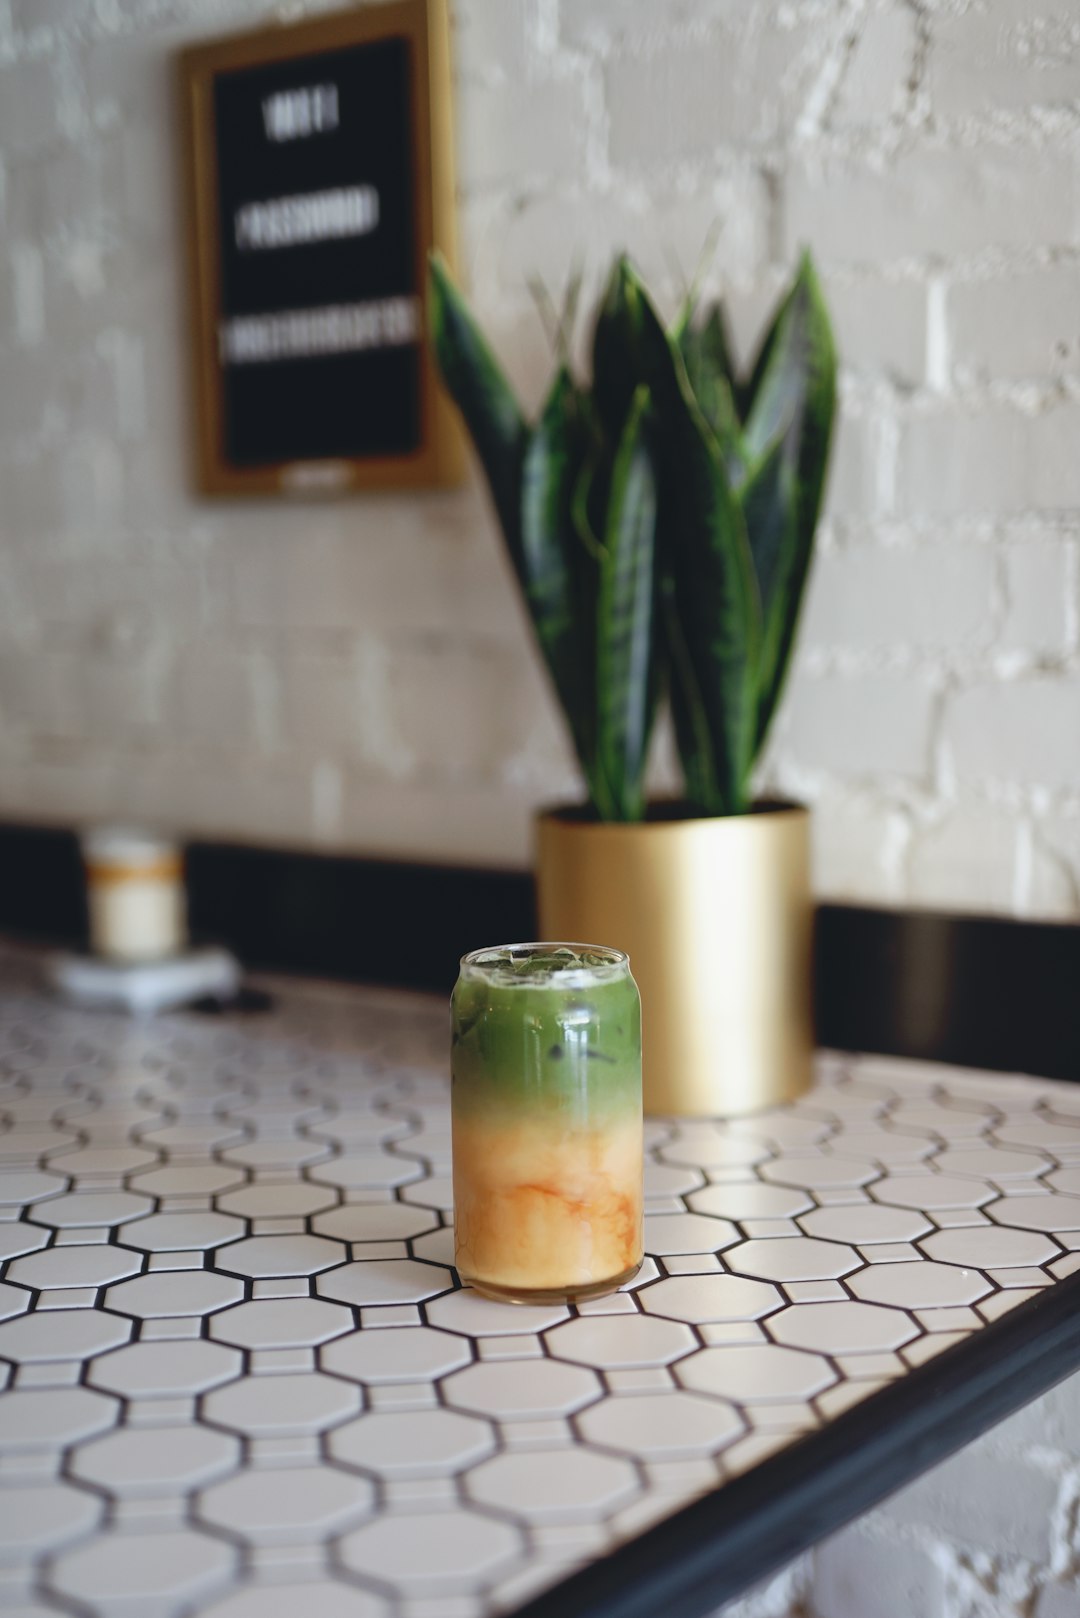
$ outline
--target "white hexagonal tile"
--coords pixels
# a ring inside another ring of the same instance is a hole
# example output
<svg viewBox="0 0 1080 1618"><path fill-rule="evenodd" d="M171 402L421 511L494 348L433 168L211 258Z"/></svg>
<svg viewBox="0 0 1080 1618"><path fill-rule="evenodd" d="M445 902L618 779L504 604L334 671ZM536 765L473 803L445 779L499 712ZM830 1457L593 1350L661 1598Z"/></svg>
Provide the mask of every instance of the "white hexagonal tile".
<svg viewBox="0 0 1080 1618"><path fill-rule="evenodd" d="M109 1288L105 1300L108 1308L140 1318L158 1318L196 1316L213 1313L239 1301L243 1296L243 1285L235 1278L204 1270L156 1271Z"/></svg>
<svg viewBox="0 0 1080 1618"><path fill-rule="evenodd" d="M995 1194L991 1188L970 1178L926 1172L906 1175L887 1180L870 1187L870 1195L883 1204L918 1210L977 1208L990 1201Z"/></svg>
<svg viewBox="0 0 1080 1618"><path fill-rule="evenodd" d="M71 1460L72 1475L97 1485L119 1498L172 1495L202 1486L234 1470L240 1461L240 1446L235 1437L194 1425L182 1427L124 1429L82 1445Z"/></svg>
<svg viewBox="0 0 1080 1618"><path fill-rule="evenodd" d="M94 1494L63 1483L34 1484L21 1483L0 1487L0 1563L21 1561L29 1555L39 1555L85 1535L98 1524L103 1514L104 1502Z"/></svg>
<svg viewBox="0 0 1080 1618"><path fill-rule="evenodd" d="M222 1149L222 1158L231 1164L258 1169L298 1169L303 1166L318 1164L330 1154L328 1143L289 1136L270 1135Z"/></svg>
<svg viewBox="0 0 1080 1618"><path fill-rule="evenodd" d="M836 1381L836 1377L826 1361L816 1354L772 1344L750 1346L726 1345L706 1348L678 1363L674 1370L677 1380L687 1388L741 1402L767 1403L808 1399Z"/></svg>
<svg viewBox="0 0 1080 1618"><path fill-rule="evenodd" d="M606 1398L581 1413L576 1422L586 1440L631 1456L654 1460L713 1455L744 1432L743 1421L734 1407L722 1401L678 1390Z"/></svg>
<svg viewBox="0 0 1080 1618"><path fill-rule="evenodd" d="M587 1316L570 1321L547 1332L545 1338L549 1352L557 1358L606 1369L667 1364L695 1348L694 1336L686 1324L663 1318L629 1314Z"/></svg>
<svg viewBox="0 0 1080 1618"><path fill-rule="evenodd" d="M253 1437L319 1433L348 1420L358 1412L362 1401L359 1388L339 1378L309 1371L302 1375L281 1375L263 1374L241 1378L205 1395L202 1405L203 1419Z"/></svg>
<svg viewBox="0 0 1080 1618"><path fill-rule="evenodd" d="M1080 1165L1067 1168L1059 1169L1046 1175L1046 1183L1057 1191L1069 1194L1075 1194L1080 1195Z"/></svg>
<svg viewBox="0 0 1080 1618"><path fill-rule="evenodd" d="M891 1379L885 1377L877 1379L869 1378L865 1381L849 1382L828 1390L815 1401L816 1407L823 1415L832 1418L857 1405L888 1384Z"/></svg>
<svg viewBox="0 0 1080 1618"><path fill-rule="evenodd" d="M1018 1195L1003 1197L985 1206L985 1213L998 1224L1036 1231L1050 1232L1057 1231L1066 1232L1080 1230L1080 1196L1059 1195ZM988 1190L987 1198L994 1194Z"/></svg>
<svg viewBox="0 0 1080 1618"><path fill-rule="evenodd" d="M433 1297L453 1286L453 1277L447 1269L409 1259L379 1260L373 1259L349 1263L319 1277L315 1287L319 1294L358 1306L414 1303Z"/></svg>
<svg viewBox="0 0 1080 1618"><path fill-rule="evenodd" d="M135 1225L121 1227L120 1240L130 1246L157 1252L211 1249L236 1240L245 1234L244 1222L232 1216L204 1210L185 1212L168 1212L151 1215Z"/></svg>
<svg viewBox="0 0 1080 1618"><path fill-rule="evenodd" d="M985 1269L995 1269L1043 1265L1059 1255L1060 1249L1045 1234L1020 1228L984 1225L976 1227L945 1230L921 1240L920 1246L929 1258L949 1264Z"/></svg>
<svg viewBox="0 0 1080 1618"><path fill-rule="evenodd" d="M1017 1179L1030 1179L1038 1176L1053 1166L1049 1159L1039 1154L986 1145L948 1148L935 1158L935 1167L945 1174L977 1178L993 1184L1003 1181L1007 1183Z"/></svg>
<svg viewBox="0 0 1080 1618"><path fill-rule="evenodd" d="M242 1359L235 1349L204 1340L152 1341L135 1343L94 1360L89 1370L89 1381L96 1387L130 1398L150 1397L165 1398L191 1395L206 1391L238 1376L242 1368Z"/></svg>
<svg viewBox="0 0 1080 1618"><path fill-rule="evenodd" d="M335 1431L328 1440L330 1453L340 1461L387 1478L424 1477L456 1473L491 1454L495 1448L494 1432L488 1422L453 1410L431 1409L367 1413Z"/></svg>
<svg viewBox="0 0 1080 1618"><path fill-rule="evenodd" d="M320 1350L320 1362L326 1369L339 1375L375 1385L430 1380L468 1364L471 1357L468 1345L459 1337L423 1326L367 1329L331 1343Z"/></svg>
<svg viewBox="0 0 1080 1618"><path fill-rule="evenodd" d="M789 1218L813 1206L811 1197L805 1192L793 1187L750 1182L713 1185L690 1194L686 1199L689 1206L697 1212L736 1221Z"/></svg>
<svg viewBox="0 0 1080 1618"><path fill-rule="evenodd" d="M83 1359L128 1341L132 1330L131 1322L115 1315L84 1309L63 1309L24 1314L0 1325L0 1358L20 1362Z"/></svg>
<svg viewBox="0 0 1080 1618"><path fill-rule="evenodd" d="M98 1288L137 1273L143 1262L139 1254L108 1244L59 1246L16 1260L9 1269L9 1278L35 1289Z"/></svg>
<svg viewBox="0 0 1080 1618"><path fill-rule="evenodd" d="M1049 1158L1038 1152L1019 1152L1003 1146L991 1146L951 1146L934 1159L934 1165L944 1175L972 1175L978 1180L987 1180L993 1185L998 1181L1033 1180L1054 1166Z"/></svg>
<svg viewBox="0 0 1080 1618"><path fill-rule="evenodd" d="M230 1273L252 1277L290 1277L314 1274L347 1261L348 1251L341 1243L325 1238L301 1234L273 1234L243 1239L232 1244L215 1258L217 1267Z"/></svg>
<svg viewBox="0 0 1080 1618"><path fill-rule="evenodd" d="M307 1124L325 1121L329 1111L324 1105L307 1103L298 1097L293 1081L297 1073L305 1064L300 1059L288 1069L283 1064L278 1073L287 1081L281 1085L274 1083L260 1061L228 1073L229 1081L246 1088L253 1083L257 1086L257 1095L228 1095L222 1107L223 1113L231 1119L247 1122L256 1128L259 1140L286 1138L291 1141L295 1130L304 1129Z"/></svg>
<svg viewBox="0 0 1080 1618"><path fill-rule="evenodd" d="M939 1308L971 1304L992 1290L986 1279L975 1271L928 1260L871 1266L850 1280L850 1287L861 1298L873 1302L893 1305L903 1309Z"/></svg>
<svg viewBox="0 0 1080 1618"><path fill-rule="evenodd" d="M61 1154L64 1150L76 1147L79 1139L75 1134L49 1126L38 1128L29 1123L13 1128L0 1129L0 1165L21 1165L32 1167L40 1159Z"/></svg>
<svg viewBox="0 0 1080 1618"><path fill-rule="evenodd" d="M78 1190L54 1198L34 1211L34 1220L60 1228L92 1227L96 1228L127 1227L128 1222L140 1220L150 1215L154 1205L150 1197L132 1192L112 1190L94 1191Z"/></svg>
<svg viewBox="0 0 1080 1618"><path fill-rule="evenodd" d="M1025 1116L1017 1119L1010 1119L995 1127L993 1135L998 1142L1008 1147L1028 1148L1044 1151L1050 1156L1072 1159L1080 1152L1080 1129L1076 1125L1076 1120L1059 1117Z"/></svg>
<svg viewBox="0 0 1080 1618"><path fill-rule="evenodd" d="M863 1302L837 1301L822 1303L807 1303L790 1306L767 1319L766 1329L776 1341L784 1345L832 1355L881 1352L898 1348L919 1334L913 1320L900 1310Z"/></svg>
<svg viewBox="0 0 1080 1618"><path fill-rule="evenodd" d="M447 1118L446 1129L427 1130L395 1140L393 1146L394 1155L403 1160L415 1160L435 1174L447 1174L452 1172L452 1152L451 1131ZM365 1142L348 1143L363 1147Z"/></svg>
<svg viewBox="0 0 1080 1618"><path fill-rule="evenodd" d="M158 1162L158 1153L154 1151L128 1145L95 1145L64 1151L62 1158L54 1160L54 1167L61 1173L78 1180L100 1177L117 1178Z"/></svg>
<svg viewBox="0 0 1080 1618"><path fill-rule="evenodd" d="M601 1384L594 1372L579 1365L550 1360L529 1359L521 1361L495 1361L471 1365L444 1379L442 1389L446 1402L454 1407L499 1420L534 1419L573 1413L593 1401L601 1393Z"/></svg>
<svg viewBox="0 0 1080 1618"><path fill-rule="evenodd" d="M82 1387L42 1389L15 1389L8 1391L0 1401L0 1449L10 1453L28 1449L51 1449L72 1444L107 1430L116 1423L120 1407L115 1399Z"/></svg>
<svg viewBox="0 0 1080 1618"><path fill-rule="evenodd" d="M647 1157L644 1166L644 1192L647 1199L681 1196L703 1186L705 1177L702 1172L694 1168L659 1162Z"/></svg>
<svg viewBox="0 0 1080 1618"><path fill-rule="evenodd" d="M301 1611L308 1618L386 1618L390 1610L385 1602L378 1597L351 1584L304 1580L301 1584L276 1582L272 1585L260 1584L237 1592L207 1607L199 1607L200 1618L296 1618Z"/></svg>
<svg viewBox="0 0 1080 1618"><path fill-rule="evenodd" d="M29 1292L20 1287L0 1282L0 1322L25 1313L30 1303L31 1296Z"/></svg>
<svg viewBox="0 0 1080 1618"><path fill-rule="evenodd" d="M993 1122L993 1114L949 1109L935 1102L901 1101L891 1115L891 1125L896 1131L936 1135L948 1140L964 1141L979 1138Z"/></svg>
<svg viewBox="0 0 1080 1618"><path fill-rule="evenodd" d="M143 1132L142 1138L145 1142L161 1147L170 1152L199 1156L208 1153L214 1148L241 1141L245 1132L241 1127L227 1124L218 1120L206 1121L195 1119L187 1119L182 1122Z"/></svg>
<svg viewBox="0 0 1080 1618"><path fill-rule="evenodd" d="M243 1182L242 1171L218 1163L181 1163L156 1168L132 1177L130 1182L132 1190L144 1192L156 1197L189 1196L211 1196Z"/></svg>
<svg viewBox="0 0 1080 1618"><path fill-rule="evenodd" d="M453 1192L452 1179L449 1174L427 1176L419 1183L405 1185L400 1192L401 1199L408 1204L434 1209L449 1215L453 1208Z"/></svg>
<svg viewBox="0 0 1080 1618"><path fill-rule="evenodd" d="M318 1542L347 1530L370 1514L375 1498L372 1484L368 1480L348 1472L323 1466L247 1471L202 1492L197 1501L198 1515L209 1525L229 1531L254 1544L279 1545Z"/></svg>
<svg viewBox="0 0 1080 1618"><path fill-rule="evenodd" d="M210 1323L210 1332L215 1339L249 1349L257 1349L316 1345L355 1329L351 1312L338 1304L307 1298L285 1298L249 1301L214 1316Z"/></svg>
<svg viewBox="0 0 1080 1618"><path fill-rule="evenodd" d="M625 1307L614 1301L617 1297L636 1293L643 1286L659 1277L660 1271L656 1260L650 1256L646 1255L636 1273L619 1287L616 1294L604 1295L583 1302L578 1305L579 1311L586 1314L592 1312L603 1313L616 1311Z"/></svg>
<svg viewBox="0 0 1080 1618"><path fill-rule="evenodd" d="M739 1239L739 1233L735 1226L724 1220L699 1214L679 1213L647 1213L644 1220L645 1250L652 1255L706 1253L718 1252Z"/></svg>
<svg viewBox="0 0 1080 1618"><path fill-rule="evenodd" d="M853 1157L887 1166L921 1161L936 1152L938 1144L929 1138L895 1133L881 1126L869 1128L845 1130L829 1140L829 1153L836 1157Z"/></svg>
<svg viewBox="0 0 1080 1618"><path fill-rule="evenodd" d="M409 1120L389 1117L358 1105L351 1109L336 1110L316 1125L307 1125L305 1132L316 1138L329 1140L336 1145L347 1142L357 1147L370 1147L389 1140L398 1140L407 1136L411 1142L426 1135L427 1131L417 1131ZM449 1121L442 1133L446 1139L449 1135Z"/></svg>
<svg viewBox="0 0 1080 1618"><path fill-rule="evenodd" d="M808 1237L781 1237L746 1241L728 1250L724 1256L725 1266L738 1273L781 1283L823 1279L834 1279L848 1274L859 1267L862 1261L852 1249L839 1243L828 1242Z"/></svg>
<svg viewBox="0 0 1080 1618"><path fill-rule="evenodd" d="M643 1288L639 1295L641 1306L650 1313L694 1324L719 1321L753 1321L779 1307L783 1300L774 1287L766 1283L726 1274L702 1274L666 1278Z"/></svg>
<svg viewBox="0 0 1080 1618"><path fill-rule="evenodd" d="M385 1152L348 1153L319 1164L310 1171L310 1178L320 1183L346 1189L389 1189L406 1185L421 1178L424 1172L420 1164L405 1158L397 1158Z"/></svg>
<svg viewBox="0 0 1080 1618"><path fill-rule="evenodd" d="M434 1299L427 1306L427 1317L432 1325L471 1336L518 1335L522 1333L539 1333L569 1318L569 1311L565 1305L525 1306L508 1307L505 1303L485 1299L471 1288L463 1288Z"/></svg>
<svg viewBox="0 0 1080 1618"><path fill-rule="evenodd" d="M831 1119L801 1113L794 1107L775 1109L760 1115L728 1120L726 1127L731 1133L748 1135L765 1142L781 1151L795 1152L815 1145L834 1134L835 1125Z"/></svg>
<svg viewBox="0 0 1080 1618"><path fill-rule="evenodd" d="M272 1182L247 1185L215 1198L217 1210L249 1219L264 1218L306 1217L335 1207L337 1197L332 1189L303 1181L278 1183Z"/></svg>
<svg viewBox="0 0 1080 1618"><path fill-rule="evenodd" d="M532 1523L570 1523L604 1519L637 1494L639 1486L635 1471L630 1462L581 1447L499 1455L471 1470L465 1481L466 1492L477 1503L510 1512Z"/></svg>
<svg viewBox="0 0 1080 1618"><path fill-rule="evenodd" d="M0 1222L0 1262L36 1251L43 1247L49 1238L49 1232L32 1225L18 1221Z"/></svg>
<svg viewBox="0 0 1080 1618"><path fill-rule="evenodd" d="M153 1614L185 1608L192 1611L192 1603L224 1586L237 1566L237 1550L221 1540L185 1529L169 1533L111 1531L58 1558L50 1578L56 1590L96 1612L111 1615L120 1612Z"/></svg>
<svg viewBox="0 0 1080 1618"><path fill-rule="evenodd" d="M454 1266L456 1258L454 1240L454 1232L452 1227L444 1227L430 1231L426 1234L412 1239L411 1244L412 1251L415 1257L450 1267Z"/></svg>
<svg viewBox="0 0 1080 1618"><path fill-rule="evenodd" d="M36 1203L44 1199L57 1198L69 1183L64 1175L29 1169L23 1170L6 1169L0 1176L0 1205L22 1205Z"/></svg>
<svg viewBox="0 0 1080 1618"><path fill-rule="evenodd" d="M348 1204L319 1215L312 1222L313 1228L322 1235L350 1242L401 1240L418 1236L433 1229L437 1223L437 1216L431 1210L394 1203Z"/></svg>
<svg viewBox="0 0 1080 1618"><path fill-rule="evenodd" d="M881 1244L910 1243L934 1228L925 1215L912 1209L873 1203L819 1208L799 1216L798 1223L809 1236L860 1247Z"/></svg>
<svg viewBox="0 0 1080 1618"><path fill-rule="evenodd" d="M875 1164L856 1159L815 1155L802 1157L794 1156L784 1157L761 1165L759 1172L768 1182L799 1188L808 1191L857 1188L868 1184L880 1177L882 1171Z"/></svg>
<svg viewBox="0 0 1080 1618"><path fill-rule="evenodd" d="M669 1164L695 1167L704 1169L752 1166L761 1162L770 1155L769 1150L760 1140L709 1130L683 1130L678 1132L673 1140L660 1147L657 1154L661 1161Z"/></svg>
<svg viewBox="0 0 1080 1618"><path fill-rule="evenodd" d="M455 1593L470 1592L505 1568L525 1546L519 1529L487 1516L463 1510L381 1517L344 1537L338 1550L344 1564L359 1574L397 1587L412 1595L435 1594L441 1601ZM423 1556L417 1554L417 1546L423 1546Z"/></svg>

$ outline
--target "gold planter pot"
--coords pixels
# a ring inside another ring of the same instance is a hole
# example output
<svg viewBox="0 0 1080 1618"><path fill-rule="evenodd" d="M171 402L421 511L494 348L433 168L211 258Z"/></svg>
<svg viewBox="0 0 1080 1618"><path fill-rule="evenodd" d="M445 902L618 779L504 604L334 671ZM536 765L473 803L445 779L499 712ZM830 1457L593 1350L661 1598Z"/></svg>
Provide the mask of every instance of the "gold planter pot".
<svg viewBox="0 0 1080 1618"><path fill-rule="evenodd" d="M627 952L642 999L645 1110L654 1113L733 1116L755 1111L803 1093L810 1085L813 1047L811 984L812 911L809 878L809 814L797 804L765 804L743 817L676 819L669 810L641 824L601 824L559 810L540 815L538 823L538 894L541 937L614 946Z"/></svg>

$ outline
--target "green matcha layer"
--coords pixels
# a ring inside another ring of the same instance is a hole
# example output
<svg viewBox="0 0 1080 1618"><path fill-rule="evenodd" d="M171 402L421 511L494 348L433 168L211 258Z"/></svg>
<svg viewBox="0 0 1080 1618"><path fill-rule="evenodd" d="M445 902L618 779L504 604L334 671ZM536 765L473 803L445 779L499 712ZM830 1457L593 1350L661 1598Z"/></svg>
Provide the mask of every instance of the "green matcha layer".
<svg viewBox="0 0 1080 1618"><path fill-rule="evenodd" d="M599 1122L629 1110L640 1111L640 1013L637 991L624 960L611 952L566 949L540 952L484 951L466 959L452 1000L452 1062L454 1107L466 1111L482 1108L486 1114L527 1109L566 1114L580 1124Z"/></svg>

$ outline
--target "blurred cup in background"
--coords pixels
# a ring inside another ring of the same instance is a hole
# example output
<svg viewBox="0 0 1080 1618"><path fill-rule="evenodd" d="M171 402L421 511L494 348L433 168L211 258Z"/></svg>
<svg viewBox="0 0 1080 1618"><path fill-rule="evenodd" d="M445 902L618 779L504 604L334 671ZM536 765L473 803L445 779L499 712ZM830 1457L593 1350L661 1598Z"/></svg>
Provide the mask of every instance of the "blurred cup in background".
<svg viewBox="0 0 1080 1618"><path fill-rule="evenodd" d="M158 960L179 954L187 940L182 851L177 843L162 835L130 827L104 826L87 829L81 840L86 879L91 952L99 957L126 962Z"/></svg>

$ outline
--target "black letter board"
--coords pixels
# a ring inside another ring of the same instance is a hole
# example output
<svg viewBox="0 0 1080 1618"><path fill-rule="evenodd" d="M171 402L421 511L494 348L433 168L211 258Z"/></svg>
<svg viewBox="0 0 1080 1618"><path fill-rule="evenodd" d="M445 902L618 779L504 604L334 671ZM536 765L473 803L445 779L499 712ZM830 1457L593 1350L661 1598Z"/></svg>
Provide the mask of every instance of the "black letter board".
<svg viewBox="0 0 1080 1618"><path fill-rule="evenodd" d="M180 58L189 137L199 485L210 493L332 492L340 489L450 483L460 476L461 450L457 426L438 388L425 334L424 288L427 253L453 250L453 193L445 0L396 0L289 27L276 27L194 48Z"/></svg>

